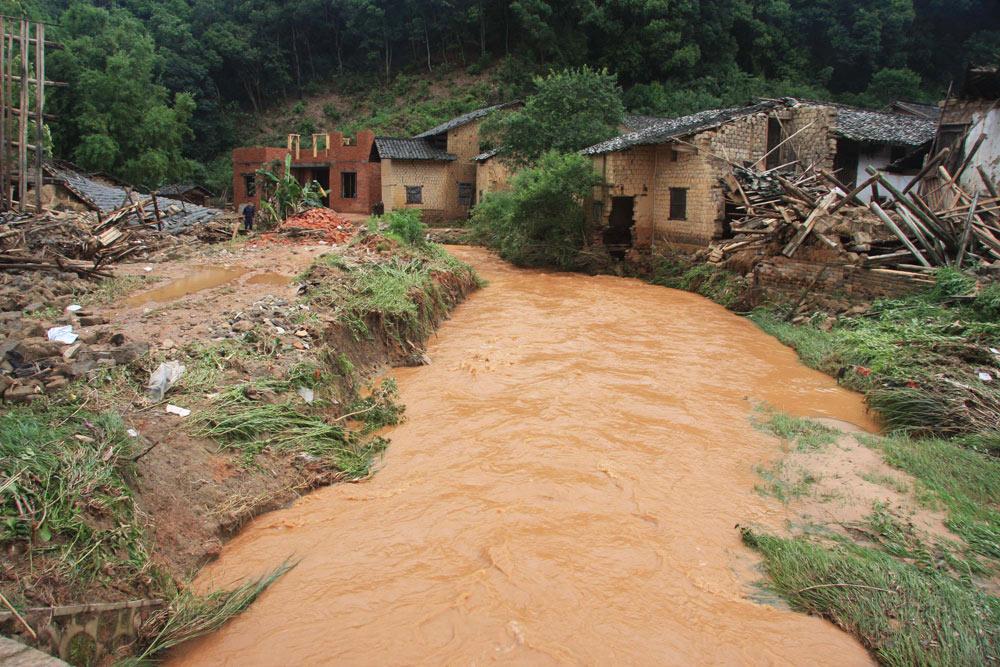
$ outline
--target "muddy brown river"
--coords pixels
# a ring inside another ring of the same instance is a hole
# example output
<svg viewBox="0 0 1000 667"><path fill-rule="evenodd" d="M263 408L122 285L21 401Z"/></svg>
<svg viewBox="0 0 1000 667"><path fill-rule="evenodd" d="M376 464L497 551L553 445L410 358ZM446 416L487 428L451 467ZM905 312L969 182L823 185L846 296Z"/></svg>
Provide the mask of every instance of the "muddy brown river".
<svg viewBox="0 0 1000 667"><path fill-rule="evenodd" d="M873 429L859 397L799 363L793 353L747 321L696 295L625 279L517 270L475 248L454 251L491 282L462 305L429 344L430 366L395 371L408 420L388 434L392 442L379 472L368 482L324 488L250 524L198 578L202 591L264 573L290 558L301 560L246 612L213 635L191 643L173 654L170 665L281 665L674 664L869 664L871 659L857 642L828 622L760 602L758 560L740 541L736 523L782 524L786 511L779 501L756 494L754 466L778 457L781 444L751 426L755 404L766 403L795 414L839 419Z"/></svg>

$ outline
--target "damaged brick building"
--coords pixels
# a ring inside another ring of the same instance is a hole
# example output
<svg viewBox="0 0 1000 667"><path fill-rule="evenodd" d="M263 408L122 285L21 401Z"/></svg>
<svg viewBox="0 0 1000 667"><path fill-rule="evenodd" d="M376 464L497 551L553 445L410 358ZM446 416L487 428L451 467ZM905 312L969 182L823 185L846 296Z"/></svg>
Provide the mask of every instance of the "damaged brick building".
<svg viewBox="0 0 1000 667"><path fill-rule="evenodd" d="M651 248L661 243L702 246L727 234L725 183L733 165L769 170L794 163L837 171L846 182L855 182L867 165L883 168L909 154L914 166L901 167L906 172L917 170L935 131L935 121L908 114L873 112L825 103L783 99L763 101L746 106L704 111L674 119L646 119L644 126L581 151L591 157L602 182L586 206L600 238L610 249Z"/></svg>

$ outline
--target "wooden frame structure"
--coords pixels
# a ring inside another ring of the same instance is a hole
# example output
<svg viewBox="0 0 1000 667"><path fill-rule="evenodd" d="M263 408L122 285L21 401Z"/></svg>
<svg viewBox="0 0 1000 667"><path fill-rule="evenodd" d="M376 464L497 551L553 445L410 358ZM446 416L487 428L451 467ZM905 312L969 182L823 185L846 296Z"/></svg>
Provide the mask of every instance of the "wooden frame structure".
<svg viewBox="0 0 1000 667"><path fill-rule="evenodd" d="M37 211L41 208L41 187L43 180L45 101L45 87L59 84L45 80L45 47L57 45L45 41L45 24L22 18L0 16L0 210L16 209L23 212L28 204L28 186L33 184L34 206ZM34 120L33 137L29 137L30 123Z"/></svg>

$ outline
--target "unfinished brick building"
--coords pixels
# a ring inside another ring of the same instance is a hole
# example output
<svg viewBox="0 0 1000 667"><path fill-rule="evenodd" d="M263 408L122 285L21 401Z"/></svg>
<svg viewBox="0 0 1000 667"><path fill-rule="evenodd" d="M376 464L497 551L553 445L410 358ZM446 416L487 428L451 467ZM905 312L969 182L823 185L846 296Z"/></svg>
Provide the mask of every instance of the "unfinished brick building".
<svg viewBox="0 0 1000 667"><path fill-rule="evenodd" d="M287 147L256 147L238 148L233 151L233 201L237 208L251 201L257 206L262 194L262 185L256 172L271 165L278 171L282 171L286 155L292 154L291 168L298 181L304 184L311 181L317 181L329 194L325 204L336 211L368 214L381 199L381 166L377 158L373 160L374 133L369 130L362 130L353 139L338 132L313 135L311 147L301 148L297 135L290 135Z"/></svg>
<svg viewBox="0 0 1000 667"><path fill-rule="evenodd" d="M869 164L884 166L897 156L893 148L911 150L930 143L935 122L917 117L853 110L837 105L784 99L763 101L747 106L704 111L678 118L665 120L647 119L645 126L583 150L591 157L602 182L587 205L598 235L595 240L618 252L631 247L650 248L660 243L701 246L727 234L724 184L732 165L751 166L764 171L795 162L832 170L839 168L847 181L855 181L858 170ZM854 159L843 157L849 151Z"/></svg>

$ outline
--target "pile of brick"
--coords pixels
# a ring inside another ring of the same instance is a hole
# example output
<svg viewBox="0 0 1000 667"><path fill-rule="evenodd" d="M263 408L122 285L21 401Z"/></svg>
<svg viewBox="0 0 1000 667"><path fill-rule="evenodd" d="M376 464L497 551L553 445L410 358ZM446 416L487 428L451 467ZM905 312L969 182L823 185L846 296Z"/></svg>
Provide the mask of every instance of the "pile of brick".
<svg viewBox="0 0 1000 667"><path fill-rule="evenodd" d="M262 234L258 239L257 243L291 243L299 240L311 242L321 242L333 245L346 242L354 233L354 224L333 210L326 208L312 208L287 218L276 231Z"/></svg>
<svg viewBox="0 0 1000 667"><path fill-rule="evenodd" d="M82 311L65 313L51 321L25 316L19 311L0 312L0 383L0 394L5 402L30 402L58 389L96 369L128 364L145 354L150 347L146 343L127 341L124 335L110 330L107 319Z"/></svg>

